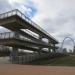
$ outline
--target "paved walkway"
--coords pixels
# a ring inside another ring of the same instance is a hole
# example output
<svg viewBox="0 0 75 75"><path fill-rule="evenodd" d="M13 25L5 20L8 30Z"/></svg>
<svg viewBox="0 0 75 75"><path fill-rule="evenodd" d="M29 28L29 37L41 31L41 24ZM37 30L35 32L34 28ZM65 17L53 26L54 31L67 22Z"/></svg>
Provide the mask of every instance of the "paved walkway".
<svg viewBox="0 0 75 75"><path fill-rule="evenodd" d="M9 64L10 63L9 58L10 57L0 57L0 64Z"/></svg>
<svg viewBox="0 0 75 75"><path fill-rule="evenodd" d="M11 64L2 64L4 65L0 65L0 75L75 75L75 67L62 67L48 66L39 66L25 65L19 65L13 64L15 65Z"/></svg>

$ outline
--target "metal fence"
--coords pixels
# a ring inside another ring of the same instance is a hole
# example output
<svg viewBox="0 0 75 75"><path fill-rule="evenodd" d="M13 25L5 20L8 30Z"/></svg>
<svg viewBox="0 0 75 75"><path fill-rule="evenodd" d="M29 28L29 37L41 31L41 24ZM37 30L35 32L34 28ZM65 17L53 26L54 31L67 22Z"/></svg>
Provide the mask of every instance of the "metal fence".
<svg viewBox="0 0 75 75"><path fill-rule="evenodd" d="M10 58L12 62L12 63L21 64L22 64L34 61L36 60L45 58L49 56L49 54L43 54L42 52L40 56L39 53L30 53L32 54L28 53L30 54L25 54L19 55L18 53L17 57L16 55L14 59L12 56Z"/></svg>

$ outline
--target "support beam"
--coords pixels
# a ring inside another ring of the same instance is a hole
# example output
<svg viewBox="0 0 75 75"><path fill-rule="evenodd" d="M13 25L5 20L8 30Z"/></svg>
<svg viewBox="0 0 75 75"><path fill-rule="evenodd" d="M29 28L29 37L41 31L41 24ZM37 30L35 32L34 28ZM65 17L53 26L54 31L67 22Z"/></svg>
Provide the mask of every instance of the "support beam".
<svg viewBox="0 0 75 75"><path fill-rule="evenodd" d="M55 53L56 51L55 52L56 46L55 48L55 43L54 43L50 40L48 38L48 42L49 46L53 46L53 48L48 47L50 48L48 48L49 50L50 53L52 48L52 52Z"/></svg>

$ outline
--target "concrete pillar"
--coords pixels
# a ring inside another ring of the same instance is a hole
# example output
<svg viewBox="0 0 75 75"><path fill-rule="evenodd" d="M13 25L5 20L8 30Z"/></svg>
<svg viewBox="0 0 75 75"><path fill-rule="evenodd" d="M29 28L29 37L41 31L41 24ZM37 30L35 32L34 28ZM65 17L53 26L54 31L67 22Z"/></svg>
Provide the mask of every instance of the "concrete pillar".
<svg viewBox="0 0 75 75"><path fill-rule="evenodd" d="M17 49L14 45L12 53L12 63L19 63L19 60L17 59L18 53L18 47Z"/></svg>
<svg viewBox="0 0 75 75"><path fill-rule="evenodd" d="M39 47L39 56L41 53L42 47ZM42 36L40 34L39 39L41 42L42 40Z"/></svg>
<svg viewBox="0 0 75 75"><path fill-rule="evenodd" d="M51 52L51 47L48 48L49 52L50 54ZM51 46L51 43L50 40L48 44Z"/></svg>
<svg viewBox="0 0 75 75"><path fill-rule="evenodd" d="M15 34L15 38L19 38L19 34L17 32L13 33Z"/></svg>
<svg viewBox="0 0 75 75"><path fill-rule="evenodd" d="M54 46L53 51L55 53L56 53L55 49L56 51L55 46L55 44L53 44L53 48Z"/></svg>

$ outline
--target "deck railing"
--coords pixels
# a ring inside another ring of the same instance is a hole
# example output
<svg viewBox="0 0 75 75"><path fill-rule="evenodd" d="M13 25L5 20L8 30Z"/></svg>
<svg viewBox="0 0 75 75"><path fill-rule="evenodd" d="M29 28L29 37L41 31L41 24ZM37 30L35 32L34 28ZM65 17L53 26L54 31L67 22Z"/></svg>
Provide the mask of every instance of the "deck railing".
<svg viewBox="0 0 75 75"><path fill-rule="evenodd" d="M13 38L17 39L30 41L33 42L32 40L27 38L23 36L18 34L19 33L10 32L6 32L4 33L0 33L0 39L9 39Z"/></svg>
<svg viewBox="0 0 75 75"><path fill-rule="evenodd" d="M36 42L32 40L19 34L14 32L3 32L5 33L0 33L0 39L12 39L13 38L26 41L34 42ZM44 41L42 41L43 43L47 45L48 43Z"/></svg>

